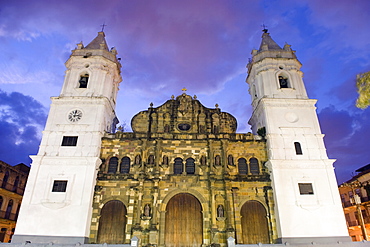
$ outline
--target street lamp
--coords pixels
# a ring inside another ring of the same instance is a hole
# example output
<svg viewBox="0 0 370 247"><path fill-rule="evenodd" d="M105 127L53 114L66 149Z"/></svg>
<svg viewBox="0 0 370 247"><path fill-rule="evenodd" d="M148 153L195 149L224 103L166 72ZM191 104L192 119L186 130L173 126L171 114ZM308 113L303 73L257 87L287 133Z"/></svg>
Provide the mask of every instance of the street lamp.
<svg viewBox="0 0 370 247"><path fill-rule="evenodd" d="M358 215L359 221L361 228L364 239L367 241L369 240L368 237L366 228L361 208L361 200L360 196L354 193L354 199L353 197L356 207L356 208Z"/></svg>

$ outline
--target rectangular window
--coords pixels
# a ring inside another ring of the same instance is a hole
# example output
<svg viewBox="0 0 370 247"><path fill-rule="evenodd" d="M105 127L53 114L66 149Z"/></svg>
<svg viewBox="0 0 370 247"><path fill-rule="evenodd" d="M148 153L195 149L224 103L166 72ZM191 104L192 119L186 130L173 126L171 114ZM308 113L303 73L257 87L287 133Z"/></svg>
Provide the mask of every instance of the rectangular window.
<svg viewBox="0 0 370 247"><path fill-rule="evenodd" d="M345 214L345 218L347 222L350 222L350 216L347 212L347 214Z"/></svg>
<svg viewBox="0 0 370 247"><path fill-rule="evenodd" d="M359 196L362 197L361 193L361 189L357 188L359 189L355 189L355 193Z"/></svg>
<svg viewBox="0 0 370 247"><path fill-rule="evenodd" d="M302 154L301 144L298 142L294 142L295 150L297 155L302 155L303 153Z"/></svg>
<svg viewBox="0 0 370 247"><path fill-rule="evenodd" d="M76 136L63 136L62 145L63 146L77 146L77 141L78 137Z"/></svg>
<svg viewBox="0 0 370 247"><path fill-rule="evenodd" d="M299 189L301 195L310 195L314 194L313 189L312 183L298 183Z"/></svg>
<svg viewBox="0 0 370 247"><path fill-rule="evenodd" d="M54 180L52 191L53 192L66 192L67 182L68 181L62 180Z"/></svg>

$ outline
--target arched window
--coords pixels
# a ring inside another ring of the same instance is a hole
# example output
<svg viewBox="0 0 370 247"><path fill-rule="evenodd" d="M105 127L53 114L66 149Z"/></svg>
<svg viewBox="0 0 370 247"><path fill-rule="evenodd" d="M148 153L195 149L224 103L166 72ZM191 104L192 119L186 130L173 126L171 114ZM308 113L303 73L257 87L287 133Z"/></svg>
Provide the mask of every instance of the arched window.
<svg viewBox="0 0 370 247"><path fill-rule="evenodd" d="M0 231L0 239L1 243L3 243L6 236L7 228L1 228Z"/></svg>
<svg viewBox="0 0 370 247"><path fill-rule="evenodd" d="M108 173L115 173L117 172L118 162L118 158L116 157L112 157L111 159L110 157L108 168Z"/></svg>
<svg viewBox="0 0 370 247"><path fill-rule="evenodd" d="M7 171L4 176L3 179L2 184L2 188L6 188L7 183L9 178L9 172Z"/></svg>
<svg viewBox="0 0 370 247"><path fill-rule="evenodd" d="M189 174L195 174L195 162L194 164L195 160L192 158L188 158L186 161L186 173Z"/></svg>
<svg viewBox="0 0 370 247"><path fill-rule="evenodd" d="M79 84L79 88L87 88L89 77L89 75L87 74L82 75L80 77Z"/></svg>
<svg viewBox="0 0 370 247"><path fill-rule="evenodd" d="M241 158L239 159L238 160L238 170L240 175L246 175L248 174L248 170L246 160L245 158Z"/></svg>
<svg viewBox="0 0 370 247"><path fill-rule="evenodd" d="M182 174L183 172L183 160L180 158L175 158L174 163L174 174Z"/></svg>
<svg viewBox="0 0 370 247"><path fill-rule="evenodd" d="M10 200L7 207L5 214L5 217L3 218L8 219L10 218L13 205L13 200Z"/></svg>
<svg viewBox="0 0 370 247"><path fill-rule="evenodd" d="M302 151L301 146L299 142L294 142L295 150L297 155L302 155L303 154Z"/></svg>
<svg viewBox="0 0 370 247"><path fill-rule="evenodd" d="M258 159L254 158L252 158L249 160L249 164L250 172L251 174L256 175L260 174L259 163L258 164Z"/></svg>
<svg viewBox="0 0 370 247"><path fill-rule="evenodd" d="M19 213L21 204L19 202L18 204L16 214L15 216L15 220L17 220Z"/></svg>
<svg viewBox="0 0 370 247"><path fill-rule="evenodd" d="M127 157L123 157L121 161L120 172L120 173L127 174L130 172L130 158L126 156Z"/></svg>
<svg viewBox="0 0 370 247"><path fill-rule="evenodd" d="M289 84L288 77L284 75L280 75L278 76L279 84L280 88L289 88L290 86Z"/></svg>
<svg viewBox="0 0 370 247"><path fill-rule="evenodd" d="M16 192L17 189L19 184L19 176L17 176L14 183L13 188L13 192Z"/></svg>

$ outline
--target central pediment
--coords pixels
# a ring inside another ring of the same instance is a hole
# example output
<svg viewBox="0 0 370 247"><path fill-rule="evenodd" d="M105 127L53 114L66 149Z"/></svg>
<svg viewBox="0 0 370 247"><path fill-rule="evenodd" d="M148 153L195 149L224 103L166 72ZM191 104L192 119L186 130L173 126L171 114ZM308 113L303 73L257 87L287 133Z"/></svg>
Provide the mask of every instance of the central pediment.
<svg viewBox="0 0 370 247"><path fill-rule="evenodd" d="M132 130L137 133L176 133L199 134L226 134L235 133L237 126L237 121L230 113L222 112L216 104L216 108L208 108L202 105L198 99L184 93L176 97L166 101L163 105L156 107L151 106L148 110L142 111L135 115L132 120L131 123Z"/></svg>

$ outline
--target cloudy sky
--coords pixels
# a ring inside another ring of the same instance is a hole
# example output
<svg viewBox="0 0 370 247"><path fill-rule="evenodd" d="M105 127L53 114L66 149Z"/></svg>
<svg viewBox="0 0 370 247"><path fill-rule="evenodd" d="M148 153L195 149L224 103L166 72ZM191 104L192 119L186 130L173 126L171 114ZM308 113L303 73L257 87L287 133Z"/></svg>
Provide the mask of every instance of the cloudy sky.
<svg viewBox="0 0 370 247"><path fill-rule="evenodd" d="M205 106L213 107L217 102L221 109L234 115L238 120L238 132L250 132L247 122L252 112L246 79L246 68L251 50L259 48L262 32L261 24L265 24L274 40L282 47L286 42L291 45L303 65L304 79L309 96L318 100L317 109L329 157L337 159L335 166L339 183L349 179L356 169L370 163L370 108L366 110L356 109L355 102L357 95L355 84L356 74L370 70L370 0L211 0L111 0L107 1L87 0L76 1L34 0L0 0L0 159L12 165L20 163L30 164L29 154L36 154L50 104L50 97L59 95L63 82L65 69L64 63L80 40L86 45L96 36L103 23L107 25L104 29L108 45L117 49L122 60L122 82L119 90L117 113L119 119L129 127L132 116L139 111L147 109L151 102L158 107L173 95L178 96L185 86L189 95L196 95Z"/></svg>

